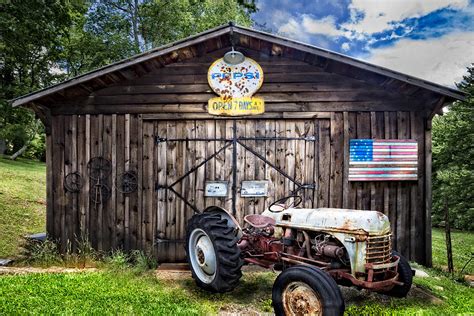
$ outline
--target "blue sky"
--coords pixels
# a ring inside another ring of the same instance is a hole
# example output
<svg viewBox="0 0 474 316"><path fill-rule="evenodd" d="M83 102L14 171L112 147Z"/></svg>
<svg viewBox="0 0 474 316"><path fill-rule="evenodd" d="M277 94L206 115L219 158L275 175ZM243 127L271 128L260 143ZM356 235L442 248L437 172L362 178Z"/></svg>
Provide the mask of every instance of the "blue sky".
<svg viewBox="0 0 474 316"><path fill-rule="evenodd" d="M448 86L452 86L461 80L467 66L474 62L474 0L264 0L257 0L258 12L253 15L258 28L297 40L331 50Z"/></svg>

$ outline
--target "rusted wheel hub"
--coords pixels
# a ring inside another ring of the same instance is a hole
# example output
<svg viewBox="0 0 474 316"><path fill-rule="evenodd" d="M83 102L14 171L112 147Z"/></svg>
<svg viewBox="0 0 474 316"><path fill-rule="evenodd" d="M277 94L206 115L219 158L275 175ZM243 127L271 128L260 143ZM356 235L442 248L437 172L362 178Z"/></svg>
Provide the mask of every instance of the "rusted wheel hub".
<svg viewBox="0 0 474 316"><path fill-rule="evenodd" d="M305 283L301 282L291 282L285 289L283 293L283 304L286 315L322 315L322 306L320 298L318 294L309 286Z"/></svg>

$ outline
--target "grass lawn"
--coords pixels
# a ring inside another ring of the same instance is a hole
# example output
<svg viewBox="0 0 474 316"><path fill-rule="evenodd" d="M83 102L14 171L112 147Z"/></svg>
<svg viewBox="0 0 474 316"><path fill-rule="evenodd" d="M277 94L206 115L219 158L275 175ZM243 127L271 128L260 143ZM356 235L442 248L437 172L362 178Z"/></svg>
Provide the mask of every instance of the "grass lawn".
<svg viewBox="0 0 474 316"><path fill-rule="evenodd" d="M46 194L45 190L46 184L45 164L40 162L20 159L15 161L0 158L0 258L11 257L17 253L19 243L23 235L45 231Z"/></svg>
<svg viewBox="0 0 474 316"><path fill-rule="evenodd" d="M165 279L161 275L157 278L152 272L140 273L129 268L118 269L105 266L100 272L65 274L35 274L8 276L0 276L0 314L165 314L169 315L214 314L221 312L248 314L254 312L272 312L271 299L271 289L276 275L271 272L245 272L240 284L233 292L224 294L212 294L200 290L189 277ZM433 257L434 269L423 269L429 273L431 277L413 279L416 286L439 297L441 302L433 302L413 290L407 299L392 299L382 295L351 289L343 288L347 315L412 314L434 315L469 314L474 312L474 289L449 277L442 269L446 265L446 255L443 230L433 228ZM45 209L45 166L41 163L24 160L14 161L0 159L0 257L12 256L17 253L19 236L29 233L44 231ZM459 271L472 253L474 245L474 234L466 232L452 232L455 269ZM474 262L464 271L474 274Z"/></svg>

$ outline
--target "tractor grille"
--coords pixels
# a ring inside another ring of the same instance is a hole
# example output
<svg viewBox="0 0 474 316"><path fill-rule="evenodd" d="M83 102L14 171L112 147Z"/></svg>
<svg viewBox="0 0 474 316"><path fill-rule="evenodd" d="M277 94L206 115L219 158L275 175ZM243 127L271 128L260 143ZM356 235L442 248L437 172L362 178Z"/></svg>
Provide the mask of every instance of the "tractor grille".
<svg viewBox="0 0 474 316"><path fill-rule="evenodd" d="M366 262L369 263L380 264L389 262L391 257L391 251L392 247L391 242L391 233L379 236L369 236L367 241L366 254Z"/></svg>

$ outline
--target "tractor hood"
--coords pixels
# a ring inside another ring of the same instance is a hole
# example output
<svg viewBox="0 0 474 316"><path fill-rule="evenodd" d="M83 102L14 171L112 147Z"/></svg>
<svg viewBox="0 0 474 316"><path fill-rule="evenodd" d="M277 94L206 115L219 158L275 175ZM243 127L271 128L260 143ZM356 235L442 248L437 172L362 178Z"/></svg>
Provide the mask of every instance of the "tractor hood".
<svg viewBox="0 0 474 316"><path fill-rule="evenodd" d="M390 224L387 216L377 211L370 211L343 209L329 208L307 209L291 208L278 213L275 213L265 210L262 215L268 216L274 218L276 222L276 226L281 226L304 229L307 230L348 232L357 233L365 233L371 235L387 234L390 230Z"/></svg>

